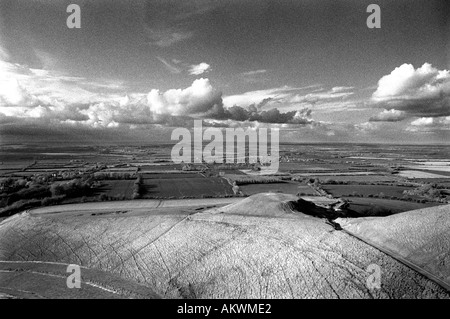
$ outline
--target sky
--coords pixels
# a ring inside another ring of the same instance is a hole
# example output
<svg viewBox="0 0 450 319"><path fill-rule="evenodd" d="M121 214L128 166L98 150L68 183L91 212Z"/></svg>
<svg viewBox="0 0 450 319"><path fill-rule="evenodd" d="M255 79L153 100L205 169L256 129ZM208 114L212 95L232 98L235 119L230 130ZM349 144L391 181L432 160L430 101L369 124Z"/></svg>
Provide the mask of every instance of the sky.
<svg viewBox="0 0 450 319"><path fill-rule="evenodd" d="M281 142L448 143L450 135L450 5L447 0L258 0L154 0L150 1L136 0L1 0L0 6L0 142L60 140L114 141L168 141L175 127L192 127L194 119L203 119L204 126L256 128L279 128ZM379 5L381 10L381 28L367 28L367 6L372 3ZM79 4L81 11L81 28L68 29L66 21L70 14L66 10L70 3Z"/></svg>

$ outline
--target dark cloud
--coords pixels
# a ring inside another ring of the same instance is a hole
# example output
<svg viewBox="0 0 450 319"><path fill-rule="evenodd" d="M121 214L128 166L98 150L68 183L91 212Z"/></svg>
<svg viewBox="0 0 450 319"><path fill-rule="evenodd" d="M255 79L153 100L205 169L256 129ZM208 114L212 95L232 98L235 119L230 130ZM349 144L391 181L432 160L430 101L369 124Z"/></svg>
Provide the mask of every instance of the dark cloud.
<svg viewBox="0 0 450 319"><path fill-rule="evenodd" d="M298 111L292 111L284 113L281 112L276 108L265 111L260 111L253 104L247 108L244 108L236 105L229 108L225 108L221 105L216 105L204 116L207 118L209 117L213 119L240 121L251 121L249 122L257 121L262 123L285 124L309 124L313 123L311 116L311 110L306 108Z"/></svg>

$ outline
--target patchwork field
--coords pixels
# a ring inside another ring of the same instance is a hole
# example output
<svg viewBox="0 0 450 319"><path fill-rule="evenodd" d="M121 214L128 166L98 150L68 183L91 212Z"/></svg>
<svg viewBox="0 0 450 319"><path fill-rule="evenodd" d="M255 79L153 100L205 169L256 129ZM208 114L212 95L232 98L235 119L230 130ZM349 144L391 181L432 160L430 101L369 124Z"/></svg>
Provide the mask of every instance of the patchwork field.
<svg viewBox="0 0 450 319"><path fill-rule="evenodd" d="M412 210L436 206L424 200L437 200L444 204L450 200L450 177L447 173L450 149L430 146L330 145L306 145L294 144L280 149L280 171L270 175L267 167L242 163L185 165L169 163L171 145L71 147L61 145L57 147L29 146L7 152L0 165L0 173L11 172L24 177L0 178L2 208L7 212L0 217L0 297L51 298L63 297L152 298L407 298L449 298L449 293L422 274L406 266L391 256L343 231L333 220L337 217L386 216ZM411 256L421 249L430 251L436 240L448 240L446 234L434 234L430 240L431 226L421 229L420 217L408 227L408 218L377 223L372 234L372 224L355 223L353 227L391 244L391 238L382 231L394 227L406 246L409 240L416 242L416 231L423 246L415 245ZM64 269L70 262L83 266L86 291L65 292ZM367 289L367 267L372 264L381 265L383 276L382 288L378 290ZM448 206L442 206L441 213L431 221L441 226L448 218ZM438 267L448 267L448 250L437 253ZM403 198L403 190L413 190L406 201L392 198ZM390 224L401 222L401 227Z"/></svg>
<svg viewBox="0 0 450 319"><path fill-rule="evenodd" d="M179 176L166 176L169 175L175 175L173 174L145 174L144 176L145 198L176 198L191 197L195 198L210 197L217 197L230 196L234 195L231 185L224 179L219 177L211 177L207 178L197 174L179 174Z"/></svg>
<svg viewBox="0 0 450 319"><path fill-rule="evenodd" d="M125 197L122 199L131 199L132 197L133 192L133 188L135 180L134 179L132 180L113 180L105 181L105 186L102 187L102 193L108 196L117 197Z"/></svg>
<svg viewBox="0 0 450 319"><path fill-rule="evenodd" d="M318 177L321 182L324 183L328 180L339 182L344 182L365 183L389 182L394 182L400 179L394 175L338 175L320 175Z"/></svg>
<svg viewBox="0 0 450 319"><path fill-rule="evenodd" d="M398 213L419 209L430 207L438 206L440 204L434 203L421 203L406 201L396 200L392 200L375 198L342 197L350 202L349 209L358 213L364 216L385 216Z"/></svg>
<svg viewBox="0 0 450 319"><path fill-rule="evenodd" d="M381 193L386 196L393 197L397 197L401 198L403 195L403 191L412 188L406 187L397 186L377 185L325 185L321 187L326 191L334 196L341 197L348 196L354 194L358 194L367 197L370 195L380 194Z"/></svg>
<svg viewBox="0 0 450 319"><path fill-rule="evenodd" d="M443 175L444 172L438 172L438 174L430 172L421 171L417 170L402 170L404 171L400 171L398 175L409 179L432 179L443 178L447 178L450 176L446 175Z"/></svg>

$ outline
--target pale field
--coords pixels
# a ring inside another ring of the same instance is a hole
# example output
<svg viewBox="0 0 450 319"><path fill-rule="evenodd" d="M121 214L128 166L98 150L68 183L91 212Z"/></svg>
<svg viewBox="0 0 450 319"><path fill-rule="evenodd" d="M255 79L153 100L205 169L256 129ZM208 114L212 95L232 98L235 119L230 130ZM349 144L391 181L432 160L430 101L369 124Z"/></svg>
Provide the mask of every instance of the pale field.
<svg viewBox="0 0 450 319"><path fill-rule="evenodd" d="M230 205L196 213L179 211L166 214L162 208L146 208L148 213L139 215L125 214L87 217L64 213L46 214L38 210L13 216L0 223L0 258L7 269L16 271L23 276L19 283L26 286L16 287L10 278L0 277L0 292L15 295L14 289L32 289L43 297L53 296L48 284L62 285L63 278L45 276L40 273L60 275L56 269L45 265L50 262L80 265L87 268L87 279L120 294L121 287L108 276L118 277L134 285L144 286L162 298L449 298L449 293L425 277L378 250L343 232L337 231L323 220L292 211L289 202L296 199L294 195L272 194L260 194ZM368 276L367 267L372 264L380 265L383 270L381 289L369 289L366 284ZM69 292L62 288L57 293L73 298L74 290ZM130 204L138 201L127 201L122 207L131 211ZM95 213L97 203L87 203ZM33 286L25 285L26 279L33 279ZM78 213L83 213L89 206L79 204L82 208ZM113 202L108 204L117 209L120 202ZM45 209L58 211L58 207L49 207ZM7 261L18 261L17 266Z"/></svg>
<svg viewBox="0 0 450 319"><path fill-rule="evenodd" d="M430 164L423 164L421 163L418 165L405 166L411 169L429 170L436 171L446 172L450 172L450 166L448 165Z"/></svg>
<svg viewBox="0 0 450 319"><path fill-rule="evenodd" d="M330 176L332 179L332 176L358 176L375 175L379 175L379 173L375 172L365 171L363 172L336 172L332 173L328 172L324 173L296 173L291 175L294 176L308 176L306 177L315 176Z"/></svg>
<svg viewBox="0 0 450 319"><path fill-rule="evenodd" d="M402 170L404 171L400 171L397 175L398 176L409 178L411 179L416 178L424 179L429 178L449 178L449 176L442 175L431 173L421 171L409 170Z"/></svg>

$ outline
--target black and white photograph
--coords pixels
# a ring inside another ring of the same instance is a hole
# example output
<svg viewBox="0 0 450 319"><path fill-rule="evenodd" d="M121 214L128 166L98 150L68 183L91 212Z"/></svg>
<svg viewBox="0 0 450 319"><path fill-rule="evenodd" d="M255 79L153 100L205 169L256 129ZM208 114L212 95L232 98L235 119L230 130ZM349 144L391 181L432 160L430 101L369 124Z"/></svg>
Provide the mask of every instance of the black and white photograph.
<svg viewBox="0 0 450 319"><path fill-rule="evenodd" d="M284 301L311 299L450 299L450 0L0 0L0 297L2 306L14 299L166 299L165 314L201 317L238 317L281 314Z"/></svg>

